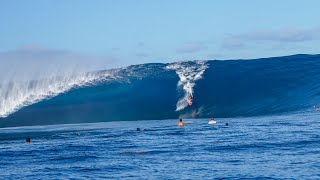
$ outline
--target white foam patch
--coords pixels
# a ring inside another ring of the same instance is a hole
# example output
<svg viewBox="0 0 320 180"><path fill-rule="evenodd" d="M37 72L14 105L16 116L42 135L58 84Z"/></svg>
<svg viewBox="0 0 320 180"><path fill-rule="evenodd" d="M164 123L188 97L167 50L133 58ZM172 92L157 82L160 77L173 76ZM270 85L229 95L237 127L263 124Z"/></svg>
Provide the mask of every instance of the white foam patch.
<svg viewBox="0 0 320 180"><path fill-rule="evenodd" d="M170 64L166 67L166 69L175 70L180 79L177 85L179 89L182 89L184 93L184 96L179 99L176 106L176 111L179 111L185 109L188 105L188 98L191 97L193 98L193 89L197 80L201 79L203 74L208 66L206 65L206 61L196 61L194 65L190 65L189 63L184 63L182 62Z"/></svg>
<svg viewBox="0 0 320 180"><path fill-rule="evenodd" d="M77 75L67 76L60 76L50 77L45 79L33 81L18 81L0 85L0 117L4 118L15 112L23 107L42 101L42 100L51 98L67 91L73 88L84 86L92 85L101 81L116 78L110 73L105 72L103 73L85 73Z"/></svg>

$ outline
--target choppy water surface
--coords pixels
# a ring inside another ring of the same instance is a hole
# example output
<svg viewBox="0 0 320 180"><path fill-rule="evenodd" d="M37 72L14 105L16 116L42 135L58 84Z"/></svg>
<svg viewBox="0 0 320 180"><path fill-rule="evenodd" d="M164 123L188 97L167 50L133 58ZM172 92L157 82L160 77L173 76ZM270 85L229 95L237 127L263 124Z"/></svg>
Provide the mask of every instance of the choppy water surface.
<svg viewBox="0 0 320 180"><path fill-rule="evenodd" d="M177 120L113 122L90 124L43 126L11 128L0 129L0 171L1 179L47 179L54 178L58 179L67 178L85 179L90 178L169 179L192 179L199 178L203 179L222 178L279 178L312 179L320 178L320 119L320 113L314 112L279 116L217 119L218 125L207 125L208 119L191 119L185 120L185 127L180 128L176 126ZM27 136L31 137L31 144L25 144L24 140ZM137 127L141 128L141 132L134 131ZM229 123L228 127L223 126L225 122Z"/></svg>

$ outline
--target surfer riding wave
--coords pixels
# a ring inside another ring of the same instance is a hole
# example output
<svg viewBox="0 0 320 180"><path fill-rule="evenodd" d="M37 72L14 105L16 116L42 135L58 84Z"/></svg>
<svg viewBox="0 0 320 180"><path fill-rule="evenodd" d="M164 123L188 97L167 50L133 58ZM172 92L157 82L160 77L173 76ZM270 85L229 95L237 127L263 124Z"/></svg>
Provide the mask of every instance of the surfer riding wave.
<svg viewBox="0 0 320 180"><path fill-rule="evenodd" d="M187 102L188 100L188 104L190 107L193 103L193 99L192 96L189 96Z"/></svg>

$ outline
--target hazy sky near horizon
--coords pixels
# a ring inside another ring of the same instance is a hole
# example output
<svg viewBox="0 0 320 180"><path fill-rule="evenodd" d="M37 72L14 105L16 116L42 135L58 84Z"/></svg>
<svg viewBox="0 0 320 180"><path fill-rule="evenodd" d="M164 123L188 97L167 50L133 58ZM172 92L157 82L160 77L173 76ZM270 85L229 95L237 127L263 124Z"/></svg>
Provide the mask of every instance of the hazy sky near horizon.
<svg viewBox="0 0 320 180"><path fill-rule="evenodd" d="M303 53L308 54L320 54L320 14L319 10L320 0L263 0L259 1L255 0L163 0L159 1L145 0L132 1L128 0L96 0L92 1L86 0L12 0L1 2L0 11L0 22L1 26L0 41L0 59L15 59L23 58L25 54L31 55L36 59L40 57L44 62L46 59L55 60L58 55L63 61L70 57L76 61L82 55L89 59L97 59L108 62L114 66L152 62L168 62L195 59L231 59L269 57Z"/></svg>

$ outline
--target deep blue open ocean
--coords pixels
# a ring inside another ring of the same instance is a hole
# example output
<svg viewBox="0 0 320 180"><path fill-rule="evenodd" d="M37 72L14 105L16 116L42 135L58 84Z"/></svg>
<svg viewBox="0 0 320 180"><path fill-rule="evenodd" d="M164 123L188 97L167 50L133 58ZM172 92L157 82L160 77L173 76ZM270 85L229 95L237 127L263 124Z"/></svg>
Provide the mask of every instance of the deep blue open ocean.
<svg viewBox="0 0 320 180"><path fill-rule="evenodd" d="M177 127L177 119L167 120L129 121L66 125L36 126L31 127L5 128L0 130L0 169L1 179L97 179L101 178L130 179L203 179L226 178L236 179L249 178L260 179L264 178L275 179L320 179L320 133L320 112L303 112L295 114L275 116L240 118L225 118L217 119L218 125L208 125L208 119L185 119L185 127ZM23 143L28 135L32 139L30 144ZM137 127L141 128L141 132L136 132ZM229 126L224 126L225 122L229 122Z"/></svg>
<svg viewBox="0 0 320 180"><path fill-rule="evenodd" d="M14 79L9 76L0 82L0 179L97 179L101 178L130 179L211 179L215 178L242 179L246 178L259 179L320 179L320 59L320 55L305 55L298 55L250 60L202 60L168 63L153 63L137 65L121 68L82 73L78 72L70 74L53 74L35 79ZM217 118L218 124L208 126L208 122L211 117ZM178 128L177 124L181 117L186 125ZM31 144L24 144L27 137L31 138ZM142 132L137 132L135 128L140 128ZM226 121L230 126L225 126Z"/></svg>

